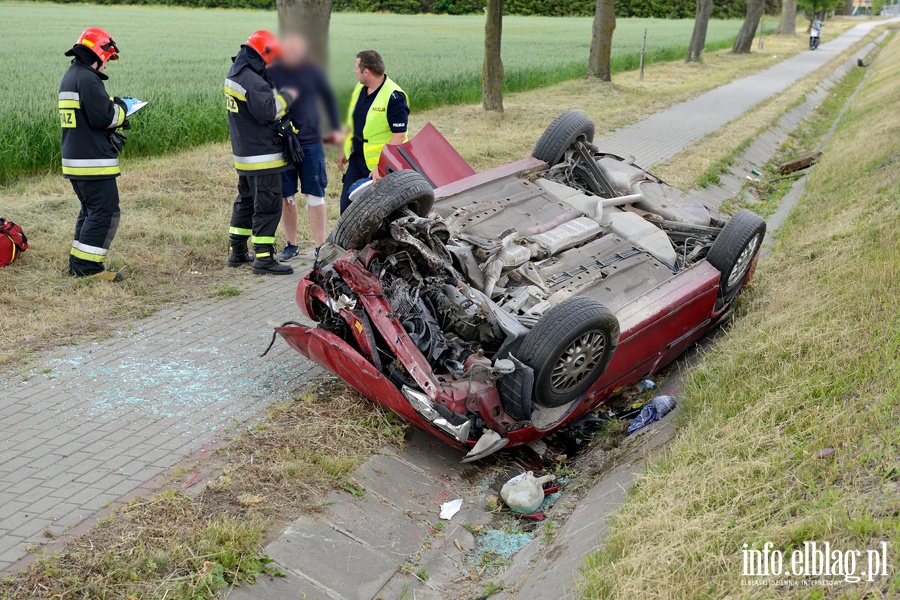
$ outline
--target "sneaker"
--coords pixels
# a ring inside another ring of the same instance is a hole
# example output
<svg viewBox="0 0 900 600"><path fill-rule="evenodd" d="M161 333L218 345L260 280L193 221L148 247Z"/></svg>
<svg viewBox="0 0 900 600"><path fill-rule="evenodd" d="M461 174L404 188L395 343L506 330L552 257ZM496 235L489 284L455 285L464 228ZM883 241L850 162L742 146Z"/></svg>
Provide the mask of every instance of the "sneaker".
<svg viewBox="0 0 900 600"><path fill-rule="evenodd" d="M291 260L299 255L299 250L298 246L293 244L287 243L284 248L282 252L275 257L282 262Z"/></svg>

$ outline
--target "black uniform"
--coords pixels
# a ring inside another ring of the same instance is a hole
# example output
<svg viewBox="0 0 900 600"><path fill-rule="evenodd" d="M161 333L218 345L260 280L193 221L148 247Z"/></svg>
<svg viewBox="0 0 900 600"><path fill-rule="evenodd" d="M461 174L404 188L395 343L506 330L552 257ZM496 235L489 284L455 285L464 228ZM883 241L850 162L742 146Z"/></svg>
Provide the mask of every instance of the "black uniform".
<svg viewBox="0 0 900 600"><path fill-rule="evenodd" d="M254 49L245 46L237 53L225 82L225 92L235 167L239 175L238 194L234 204L229 239L233 252L240 248L246 255L246 241L251 235L258 259L272 257L276 231L281 215L281 172L289 168L284 152L284 141L271 124L285 116L289 104L274 87L267 76L265 61Z"/></svg>
<svg viewBox="0 0 900 600"><path fill-rule="evenodd" d="M112 132L126 123L126 106L119 98L111 99L102 83L109 77L87 64L96 59L88 49L76 48L66 53L75 56L59 87L59 114L62 131L62 169L64 177L70 180L81 205L76 225L69 264L71 274L82 276L103 272L105 259L119 223L119 197L115 178L120 174L118 153L110 138Z"/></svg>

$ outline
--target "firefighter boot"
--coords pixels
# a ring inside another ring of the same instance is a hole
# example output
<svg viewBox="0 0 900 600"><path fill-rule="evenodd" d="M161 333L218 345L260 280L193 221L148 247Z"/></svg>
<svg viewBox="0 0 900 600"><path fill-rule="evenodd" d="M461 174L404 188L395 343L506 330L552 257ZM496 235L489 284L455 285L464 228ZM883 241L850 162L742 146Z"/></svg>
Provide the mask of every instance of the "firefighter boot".
<svg viewBox="0 0 900 600"><path fill-rule="evenodd" d="M252 273L257 274L288 275L293 274L293 267L276 262L274 255L275 251L274 245L263 245L255 244L254 246L256 253L255 259L252 265Z"/></svg>
<svg viewBox="0 0 900 600"><path fill-rule="evenodd" d="M245 264L253 262L254 257L248 254L247 245L247 238L242 236L230 235L229 237L230 253L228 259L228 266L237 268Z"/></svg>

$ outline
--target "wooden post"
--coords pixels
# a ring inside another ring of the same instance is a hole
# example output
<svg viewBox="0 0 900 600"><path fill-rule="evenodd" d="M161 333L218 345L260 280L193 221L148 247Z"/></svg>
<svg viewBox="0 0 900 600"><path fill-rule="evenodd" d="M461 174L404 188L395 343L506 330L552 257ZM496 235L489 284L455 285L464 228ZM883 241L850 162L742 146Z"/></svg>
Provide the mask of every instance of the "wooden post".
<svg viewBox="0 0 900 600"><path fill-rule="evenodd" d="M646 27L643 34L643 38L640 56L639 79L642 81L644 77L644 60L646 44L647 33L647 29Z"/></svg>
<svg viewBox="0 0 900 600"><path fill-rule="evenodd" d="M764 32L763 25L764 19L764 15L760 17L759 32L759 38L758 49L764 49L764 38L763 40Z"/></svg>

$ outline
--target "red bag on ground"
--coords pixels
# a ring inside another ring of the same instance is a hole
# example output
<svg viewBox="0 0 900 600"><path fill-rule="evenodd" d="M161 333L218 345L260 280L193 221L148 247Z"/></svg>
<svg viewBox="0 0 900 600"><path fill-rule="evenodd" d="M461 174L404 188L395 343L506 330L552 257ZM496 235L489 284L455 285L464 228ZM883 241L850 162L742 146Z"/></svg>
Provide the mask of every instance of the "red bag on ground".
<svg viewBox="0 0 900 600"><path fill-rule="evenodd" d="M27 238L20 226L6 219L0 218L0 267L4 267L20 257L23 252L28 248Z"/></svg>

